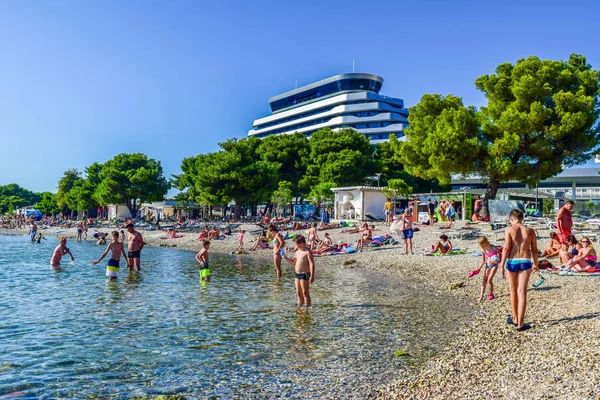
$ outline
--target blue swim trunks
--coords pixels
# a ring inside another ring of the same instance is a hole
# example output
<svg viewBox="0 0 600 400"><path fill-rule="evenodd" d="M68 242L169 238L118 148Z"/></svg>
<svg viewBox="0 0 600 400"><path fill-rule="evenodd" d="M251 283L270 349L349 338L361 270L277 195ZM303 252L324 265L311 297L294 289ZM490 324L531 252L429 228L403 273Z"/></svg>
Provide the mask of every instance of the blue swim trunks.
<svg viewBox="0 0 600 400"><path fill-rule="evenodd" d="M516 272L525 271L531 269L533 264L532 265L532 261L529 259L516 258L512 259L507 259L505 267L506 270L510 272Z"/></svg>
<svg viewBox="0 0 600 400"><path fill-rule="evenodd" d="M403 238L406 239L412 239L413 237L413 229L405 229L407 230L403 230Z"/></svg>

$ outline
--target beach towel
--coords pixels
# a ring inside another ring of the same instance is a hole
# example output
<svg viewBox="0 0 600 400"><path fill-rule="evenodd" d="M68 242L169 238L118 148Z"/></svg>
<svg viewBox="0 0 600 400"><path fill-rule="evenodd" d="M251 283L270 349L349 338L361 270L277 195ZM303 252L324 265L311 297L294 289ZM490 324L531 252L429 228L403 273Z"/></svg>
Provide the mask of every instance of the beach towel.
<svg viewBox="0 0 600 400"><path fill-rule="evenodd" d="M464 255L469 253L465 250L457 249L453 249L448 253L442 254L444 253L438 252L433 253L431 250L425 250L423 254L427 256L436 256L451 255Z"/></svg>

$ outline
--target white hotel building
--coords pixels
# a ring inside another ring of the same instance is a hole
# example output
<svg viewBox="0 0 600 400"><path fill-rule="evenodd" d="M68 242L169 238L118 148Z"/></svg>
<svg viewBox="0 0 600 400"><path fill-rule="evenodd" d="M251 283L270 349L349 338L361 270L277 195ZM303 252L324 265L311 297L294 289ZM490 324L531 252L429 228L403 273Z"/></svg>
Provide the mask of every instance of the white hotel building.
<svg viewBox="0 0 600 400"><path fill-rule="evenodd" d="M270 135L289 134L300 132L308 136L322 128L331 128L335 130L350 127L364 134L374 143L387 140L392 133L401 138L407 124L408 109L404 107L403 100L379 95L384 79L376 75L360 73L348 73L334 76L273 97L268 100L273 114L254 121L253 129L248 132L248 136L262 138Z"/></svg>

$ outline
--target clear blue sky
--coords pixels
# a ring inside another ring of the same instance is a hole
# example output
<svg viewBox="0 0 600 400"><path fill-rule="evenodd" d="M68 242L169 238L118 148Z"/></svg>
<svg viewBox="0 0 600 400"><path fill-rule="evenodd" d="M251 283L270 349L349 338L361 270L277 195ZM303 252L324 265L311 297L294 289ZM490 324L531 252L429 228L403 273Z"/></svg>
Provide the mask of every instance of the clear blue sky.
<svg viewBox="0 0 600 400"><path fill-rule="evenodd" d="M582 53L596 69L600 68L600 50L597 27L600 3L593 1L410 1L268 1L66 1L0 1L0 184L15 183L35 191L55 191L56 183L68 167L82 169L95 161L103 162L122 152L143 152L161 161L167 175L178 173L182 158L217 149L217 143L232 137L244 137L255 119L269 114L267 98L301 85L351 70L353 57L356 61L356 72L376 73L385 79L381 93L404 99L407 106L415 104L424 93L457 94L468 104L481 105L485 100L472 84L478 76L493 72L497 64L533 55L554 59L567 59L572 52Z"/></svg>

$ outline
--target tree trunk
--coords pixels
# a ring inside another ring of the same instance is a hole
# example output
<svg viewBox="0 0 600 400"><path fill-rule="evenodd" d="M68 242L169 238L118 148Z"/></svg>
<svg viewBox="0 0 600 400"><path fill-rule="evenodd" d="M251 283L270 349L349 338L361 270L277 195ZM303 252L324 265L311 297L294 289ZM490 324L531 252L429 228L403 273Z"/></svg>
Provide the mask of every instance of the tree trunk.
<svg viewBox="0 0 600 400"><path fill-rule="evenodd" d="M237 201L235 201L235 205L234 216L236 220L238 220L240 219L241 209L241 204Z"/></svg>
<svg viewBox="0 0 600 400"><path fill-rule="evenodd" d="M490 179L484 198L481 211L480 212L480 217L489 217L489 200L494 200L498 191L500 182L495 179Z"/></svg>
<svg viewBox="0 0 600 400"><path fill-rule="evenodd" d="M131 218L135 220L137 213L138 209L138 205L136 203L136 199L130 199L132 200L127 200L126 203L128 209L131 215Z"/></svg>

